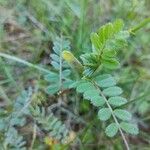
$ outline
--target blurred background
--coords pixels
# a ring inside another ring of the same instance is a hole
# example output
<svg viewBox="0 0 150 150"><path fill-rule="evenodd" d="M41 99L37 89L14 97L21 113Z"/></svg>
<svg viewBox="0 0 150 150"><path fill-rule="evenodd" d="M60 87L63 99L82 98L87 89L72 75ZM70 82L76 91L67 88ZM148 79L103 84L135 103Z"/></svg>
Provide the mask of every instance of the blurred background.
<svg viewBox="0 0 150 150"><path fill-rule="evenodd" d="M96 31L101 25L119 18L123 20L125 25L124 29L128 30L140 23L142 21L150 16L150 0L0 0L0 53L5 53L27 61L33 64L37 64L49 70L54 70L51 64L50 55L53 51L53 45L57 37L63 36L70 44L70 48L77 58L82 54L91 51L90 35L92 31ZM127 136L132 149L139 150L150 150L150 24L136 32L129 40L129 45L119 51L118 55L122 66L114 75L118 81L119 85L124 89L124 95L129 99L128 108L134 114L134 118L138 124L140 129L140 134L137 136ZM15 100L19 93L30 86L35 88L34 96L33 101L44 101L44 106L49 105L49 100L52 99L50 103L53 104L56 100L43 92L46 85L45 81L43 79L43 74L39 72L31 67L26 67L20 63L6 59L0 57L0 107L5 107L7 102ZM87 130L82 130L84 125L77 123L71 127L82 141L70 148L70 149L97 150L103 149L118 150L122 150L122 140L118 137L111 139L108 138L104 135L103 126L97 119L94 123L92 118L96 115L96 111L86 102L81 101L78 107L79 111L74 109L75 104L66 103L68 107L73 108L74 112L78 111L81 117L85 119L89 125L93 122L94 126L88 126ZM39 148L38 144L41 143L37 141L37 148L35 145L35 149ZM46 148L41 146L41 150Z"/></svg>

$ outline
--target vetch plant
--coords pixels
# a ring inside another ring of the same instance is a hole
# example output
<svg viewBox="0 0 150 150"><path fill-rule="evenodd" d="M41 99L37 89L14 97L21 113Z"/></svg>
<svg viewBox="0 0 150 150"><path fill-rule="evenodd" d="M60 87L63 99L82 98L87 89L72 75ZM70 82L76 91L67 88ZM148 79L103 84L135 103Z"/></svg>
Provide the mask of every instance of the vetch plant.
<svg viewBox="0 0 150 150"><path fill-rule="evenodd" d="M8 100L5 105L0 107L0 132L1 130L0 146L4 149L20 149L24 150L28 147L36 149L40 145L43 149L49 145L51 149L54 145L69 146L71 142L78 138L78 136L71 127L72 119L75 125L77 123L74 118L79 118L80 120L79 126L82 121L86 125L85 121L80 118L79 114L73 114L80 111L72 110L70 109L78 108L79 105L73 105L77 100L70 89L74 89L94 106L98 109L98 117L102 122L106 122L106 127L105 132L108 137L114 137L119 132L124 142L127 150L130 150L125 134L128 133L136 135L140 132L136 124L132 121L132 117L131 113L124 109L125 105L129 104L126 98L122 96L123 90L117 85L117 81L113 76L113 71L121 66L118 59L117 54L123 47L128 45L127 40L130 36L134 36L135 32L150 22L150 18L146 18L143 22L129 30L123 30L123 24L122 20L117 20L112 23L108 23L100 28L97 32L91 34L92 50L91 52L81 55L80 57L82 61L78 60L72 53L70 50L70 42L62 37L54 39L53 53L50 54L51 65L51 70L45 69L41 66L36 65L16 57L0 52L0 57L31 67L38 70L45 75L45 79L49 84L45 92L51 95L46 100L46 96L40 91L30 88L21 92L21 94L14 102L9 100L2 90L1 95ZM28 140L24 134L24 129L28 129L27 135L31 137L32 133L32 140ZM61 116L65 114L67 119L61 119ZM63 109L66 114L61 113ZM55 104L52 103L56 100ZM67 124L63 121L66 120ZM132 102L136 100L131 100ZM36 132L38 133L36 137Z"/></svg>
<svg viewBox="0 0 150 150"><path fill-rule="evenodd" d="M123 25L124 25L122 20L116 20L115 22L104 25L96 32L91 34L92 50L90 53L85 54L81 55L82 64L77 60L70 51L63 51L63 58L70 64L76 68L80 75L80 79L70 85L70 88L75 88L78 93L82 93L84 98L88 100L95 106L99 108L98 114L98 118L102 121L107 121L108 125L105 130L106 136L113 137L119 132L123 140L127 150L129 150L129 145L126 139L124 132L130 133L135 135L139 133L137 125L131 122L132 117L131 113L124 109L122 106L127 103L127 99L122 96L123 90L119 87L117 85L115 78L111 74L112 70L119 68L120 64L117 57L117 53L120 48L127 45L127 39L130 35L130 32L123 30ZM113 118L113 120L110 119Z"/></svg>

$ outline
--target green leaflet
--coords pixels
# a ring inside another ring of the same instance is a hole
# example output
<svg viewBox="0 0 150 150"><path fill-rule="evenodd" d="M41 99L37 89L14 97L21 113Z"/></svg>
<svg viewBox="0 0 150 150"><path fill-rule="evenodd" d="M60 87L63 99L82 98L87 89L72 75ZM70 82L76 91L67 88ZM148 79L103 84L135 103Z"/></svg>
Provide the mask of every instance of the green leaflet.
<svg viewBox="0 0 150 150"><path fill-rule="evenodd" d="M112 23L109 23L101 27L98 31L98 33L100 41L100 42L103 46L107 40L112 37L113 33L113 27Z"/></svg>
<svg viewBox="0 0 150 150"><path fill-rule="evenodd" d="M104 95L111 97L112 96L117 96L121 94L122 94L123 91L122 90L120 87L114 86L115 87L110 87L103 90Z"/></svg>
<svg viewBox="0 0 150 150"><path fill-rule="evenodd" d="M94 78L96 82L98 82L107 78L111 77L111 75L109 74L103 74L99 75L95 77Z"/></svg>
<svg viewBox="0 0 150 150"><path fill-rule="evenodd" d="M105 103L105 99L104 101L103 97L99 96L93 96L91 100L91 103L95 106L100 107L98 106L103 106Z"/></svg>
<svg viewBox="0 0 150 150"><path fill-rule="evenodd" d="M52 60L53 58L53 61L58 62L60 58L57 54L51 54L50 56Z"/></svg>
<svg viewBox="0 0 150 150"><path fill-rule="evenodd" d="M81 83L77 86L76 90L78 91L76 92L82 93L88 90L95 89L94 85L91 83L87 81L82 83Z"/></svg>
<svg viewBox="0 0 150 150"><path fill-rule="evenodd" d="M116 97L110 97L108 100L109 104L113 105L114 106L119 106L123 105L127 103L127 100L125 98L118 96L114 96Z"/></svg>
<svg viewBox="0 0 150 150"><path fill-rule="evenodd" d="M48 86L46 89L46 93L50 94L51 95L52 95L58 92L59 90L59 86L56 84L55 84Z"/></svg>
<svg viewBox="0 0 150 150"><path fill-rule="evenodd" d="M118 130L118 127L116 123L111 123L111 124L107 126L105 132L108 137L113 137L117 134Z"/></svg>
<svg viewBox="0 0 150 150"><path fill-rule="evenodd" d="M93 45L97 51L100 50L101 46L102 48L102 43L101 45L99 37L97 33L92 33L91 36L91 40Z"/></svg>
<svg viewBox="0 0 150 150"><path fill-rule="evenodd" d="M120 125L122 129L126 132L131 134L136 135L139 133L139 130L136 124L126 123L128 122L121 122Z"/></svg>
<svg viewBox="0 0 150 150"><path fill-rule="evenodd" d="M102 58L113 57L117 56L116 55L116 51L114 50L104 50L102 56Z"/></svg>
<svg viewBox="0 0 150 150"><path fill-rule="evenodd" d="M51 82L55 82L59 80L59 75L56 73L52 72L44 76L44 79L47 81Z"/></svg>
<svg viewBox="0 0 150 150"><path fill-rule="evenodd" d="M113 36L114 35L122 30L123 26L123 21L121 20L117 20L113 23L107 23L107 24L102 26L98 31L99 40L97 40L101 45L102 46L98 48L100 48L104 47L104 44L105 46L107 40L111 39ZM92 40L93 42L93 39L95 39L92 33ZM96 39L98 39L97 35L96 37L95 35ZM94 43L92 42L93 44L94 46Z"/></svg>
<svg viewBox="0 0 150 150"><path fill-rule="evenodd" d="M98 114L98 118L103 121L104 121L108 120L111 116L111 112L109 108L103 108L99 110Z"/></svg>
<svg viewBox="0 0 150 150"><path fill-rule="evenodd" d="M75 82L71 84L70 83L69 88L75 88L79 85L80 81L74 81Z"/></svg>
<svg viewBox="0 0 150 150"><path fill-rule="evenodd" d="M107 68L108 69L115 69L119 68L120 64L115 58L108 58L104 57L106 58L102 58L102 62L103 66Z"/></svg>
<svg viewBox="0 0 150 150"><path fill-rule="evenodd" d="M65 89L69 89L69 87L73 82L74 81L67 79L69 80L64 81L62 86L64 90Z"/></svg>
<svg viewBox="0 0 150 150"><path fill-rule="evenodd" d="M95 89L95 91L93 88L92 90L88 90L84 92L83 97L84 95L84 98L89 100L96 96L97 98L99 95L99 91Z"/></svg>
<svg viewBox="0 0 150 150"><path fill-rule="evenodd" d="M126 121L127 121L131 120L132 116L128 111L120 109L115 109L114 112L115 116L120 119Z"/></svg>
<svg viewBox="0 0 150 150"><path fill-rule="evenodd" d="M54 61L51 61L51 65L56 69L59 70L60 66L58 62Z"/></svg>
<svg viewBox="0 0 150 150"><path fill-rule="evenodd" d="M66 69L62 71L62 75L65 77L67 77L71 74L71 70L67 69Z"/></svg>
<svg viewBox="0 0 150 150"><path fill-rule="evenodd" d="M123 21L121 19L117 19L113 24L113 27L114 33L117 33L122 30L122 29L124 25Z"/></svg>
<svg viewBox="0 0 150 150"><path fill-rule="evenodd" d="M103 88L114 86L116 85L116 80L111 76L107 74L103 75L100 75L95 78L96 81L99 86Z"/></svg>

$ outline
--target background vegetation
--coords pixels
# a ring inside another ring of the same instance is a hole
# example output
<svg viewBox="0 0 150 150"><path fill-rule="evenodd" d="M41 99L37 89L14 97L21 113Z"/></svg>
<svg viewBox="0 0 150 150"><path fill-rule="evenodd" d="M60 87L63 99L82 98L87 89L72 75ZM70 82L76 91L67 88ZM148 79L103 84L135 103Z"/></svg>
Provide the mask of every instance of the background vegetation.
<svg viewBox="0 0 150 150"><path fill-rule="evenodd" d="M125 25L124 29L128 30L136 26L146 18L148 18L150 13L150 0L54 0L0 0L0 93L0 150L19 150L23 149L44 150L48 149L91 150L107 149L118 150L124 149L124 145L119 134L113 138L107 137L104 131L106 124L101 122L97 116L97 109L94 107L79 94L77 94L71 89L66 88L72 83L73 75L78 79L78 74L72 70L68 64L62 60L61 55L61 50L70 50L78 59L83 53L88 53L92 50L90 36L91 32L95 32L100 26L119 18L123 20ZM133 114L133 121L138 124L140 133L136 136L126 135L126 137L131 149L150 150L150 91L150 72L149 68L150 64L150 33L150 24L147 24L128 39L128 45L121 49L117 54L121 63L121 67L115 71L113 71L113 75L118 82L118 85L122 87L124 91L123 96L129 100L125 107ZM62 79L59 79L60 73L62 73Z"/></svg>

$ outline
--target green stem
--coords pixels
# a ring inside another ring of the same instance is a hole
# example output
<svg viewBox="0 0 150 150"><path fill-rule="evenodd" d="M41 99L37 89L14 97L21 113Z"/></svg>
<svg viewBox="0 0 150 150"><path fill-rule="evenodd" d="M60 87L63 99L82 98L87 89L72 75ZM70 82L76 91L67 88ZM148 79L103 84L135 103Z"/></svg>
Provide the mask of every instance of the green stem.
<svg viewBox="0 0 150 150"><path fill-rule="evenodd" d="M134 33L142 28L149 23L150 23L150 17L145 19L143 20L145 21L143 21L136 26L132 28L131 28L129 32L132 34L134 34Z"/></svg>
<svg viewBox="0 0 150 150"><path fill-rule="evenodd" d="M1 57L11 60L21 63L29 67L31 67L43 72L48 73L50 73L50 71L39 66L33 64L21 59L14 56L13 56L3 53L0 52L0 57Z"/></svg>

